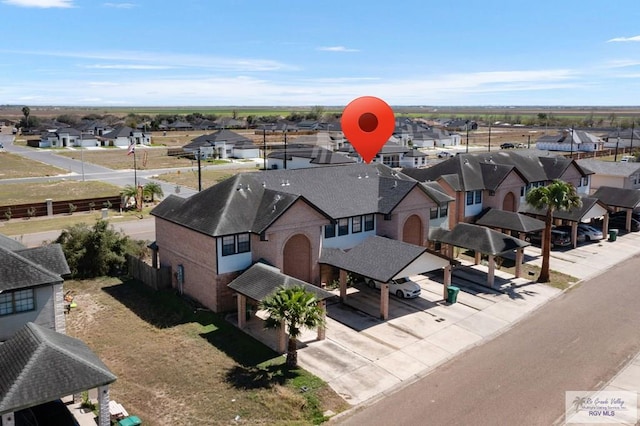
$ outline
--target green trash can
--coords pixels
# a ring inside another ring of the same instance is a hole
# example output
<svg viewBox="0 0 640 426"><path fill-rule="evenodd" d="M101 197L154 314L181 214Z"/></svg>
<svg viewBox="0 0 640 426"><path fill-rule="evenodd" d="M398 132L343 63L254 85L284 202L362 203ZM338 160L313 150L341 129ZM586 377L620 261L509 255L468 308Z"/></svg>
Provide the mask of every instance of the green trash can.
<svg viewBox="0 0 640 426"><path fill-rule="evenodd" d="M460 289L457 287L453 286L449 286L447 292L447 302L451 304L456 303L457 301L457 297Z"/></svg>
<svg viewBox="0 0 640 426"><path fill-rule="evenodd" d="M608 233L609 233L609 241L612 241L610 242L616 241L618 233L618 229L610 229Z"/></svg>
<svg viewBox="0 0 640 426"><path fill-rule="evenodd" d="M130 416L125 418L118 421L118 425L121 426L137 426L142 424L141 420L136 416Z"/></svg>

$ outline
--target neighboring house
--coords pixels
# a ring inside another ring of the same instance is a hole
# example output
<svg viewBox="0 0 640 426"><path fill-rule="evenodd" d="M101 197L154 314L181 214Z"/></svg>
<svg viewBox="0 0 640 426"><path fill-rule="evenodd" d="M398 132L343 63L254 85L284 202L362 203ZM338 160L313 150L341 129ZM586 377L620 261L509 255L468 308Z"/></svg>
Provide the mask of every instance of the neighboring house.
<svg viewBox="0 0 640 426"><path fill-rule="evenodd" d="M396 126L393 135L398 139L400 144L404 146L409 146L422 148L431 147L455 146L460 145L461 137L458 133L452 133L447 130L438 128L433 128L421 122L418 122L406 117L396 118Z"/></svg>
<svg viewBox="0 0 640 426"><path fill-rule="evenodd" d="M572 129L564 130L558 135L546 135L539 138L536 142L536 149L541 150L555 151L572 152L592 152L604 150L604 141L599 137L584 131Z"/></svg>
<svg viewBox="0 0 640 426"><path fill-rule="evenodd" d="M427 154L414 147L405 153L400 161L400 167L407 168L413 167L416 168L423 167L427 165Z"/></svg>
<svg viewBox="0 0 640 426"><path fill-rule="evenodd" d="M217 158L221 159L236 158L256 158L260 157L260 148L254 144L252 140L235 132L226 129L222 129L213 133L200 136L195 138L188 144L182 147L186 152L198 152L205 158Z"/></svg>
<svg viewBox="0 0 640 426"><path fill-rule="evenodd" d="M427 247L429 230L433 223L446 227L449 202L453 201L437 183L423 184L382 164L355 164L340 166L241 173L186 199L171 195L163 200L151 213L156 219L156 234L160 265L171 267L175 274L174 287L216 312L229 311L235 309L234 292L227 285L260 259L273 266L284 274L317 286L334 280L338 271L330 265L320 266L319 258L325 249L349 250L361 245L371 236L381 236L418 246ZM380 258L391 256L386 252L380 252Z"/></svg>
<svg viewBox="0 0 640 426"><path fill-rule="evenodd" d="M28 322L33 322L37 324L63 333L65 332L63 281L62 277L70 273L64 254L59 244L54 244L33 248L28 248L7 237L0 235L0 342L9 338Z"/></svg>
<svg viewBox="0 0 640 426"><path fill-rule="evenodd" d="M116 377L91 349L79 340L38 325L32 322L27 322L14 335L0 346L0 424L7 426L20 425L59 425L60 418L41 418L47 414L47 405L59 404L58 400L64 397L97 388L99 408L96 423L100 426L107 426L111 425L109 407L109 385L115 381ZM46 406L39 409L31 409L39 406Z"/></svg>
<svg viewBox="0 0 640 426"><path fill-rule="evenodd" d="M95 136L91 134L85 133L73 128L67 127L52 131L48 131L41 134L40 140L32 140L28 141L29 146L41 148L53 148L76 147L92 147L99 146L99 142Z"/></svg>
<svg viewBox="0 0 640 426"><path fill-rule="evenodd" d="M148 134L140 130L125 126L119 126L110 132L104 134L100 139L103 146L108 146L127 147L133 144L140 145L151 145L151 134Z"/></svg>
<svg viewBox="0 0 640 426"><path fill-rule="evenodd" d="M450 130L465 131L470 130L477 130L478 126L477 122L469 120L463 119L451 119L447 120L444 120L442 123L444 127Z"/></svg>
<svg viewBox="0 0 640 426"><path fill-rule="evenodd" d="M278 149L271 152L267 157L267 169L294 169L346 164L351 163L355 163L355 160L340 153L337 153L319 146L315 146L296 144L288 145L286 149Z"/></svg>
<svg viewBox="0 0 640 426"><path fill-rule="evenodd" d="M100 121L86 121L76 127L84 134L89 134L95 136L101 136L114 130L114 126L104 123Z"/></svg>
<svg viewBox="0 0 640 426"><path fill-rule="evenodd" d="M602 187L610 187L626 189L640 189L640 163L632 162L619 162L603 161L595 159L581 159L576 161L580 166L593 172L591 179L590 191L594 192Z"/></svg>
<svg viewBox="0 0 640 426"><path fill-rule="evenodd" d="M292 143L297 144L301 144L321 147L331 151L335 151L343 147L344 142L344 138L339 136L333 135L328 132L318 132L313 134L307 135L302 135L294 138Z"/></svg>
<svg viewBox="0 0 640 426"><path fill-rule="evenodd" d="M634 128L632 129L627 129L618 131L614 131L610 132L606 135L604 139L606 140L605 145L606 148L627 148L640 147L640 128Z"/></svg>
<svg viewBox="0 0 640 426"><path fill-rule="evenodd" d="M554 179L558 179L574 184L579 194L589 194L590 172L583 169L573 160L560 156L550 156L532 151L513 151L504 150L494 153L462 153L430 167L421 169L403 169L402 172L422 182L433 181L439 183L455 201L452 205L453 211L449 213L451 229L459 222L473 222L485 209L490 208L514 212L518 212L525 199L527 192L532 188L546 185Z"/></svg>

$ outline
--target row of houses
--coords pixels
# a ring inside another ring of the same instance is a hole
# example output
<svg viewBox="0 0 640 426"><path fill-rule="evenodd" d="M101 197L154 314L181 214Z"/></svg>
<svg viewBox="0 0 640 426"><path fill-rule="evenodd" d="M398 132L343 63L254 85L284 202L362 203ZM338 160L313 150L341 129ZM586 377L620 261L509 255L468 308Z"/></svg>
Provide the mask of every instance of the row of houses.
<svg viewBox="0 0 640 426"><path fill-rule="evenodd" d="M591 187L593 171L572 159L536 150L503 150L498 152L460 154L427 168L405 168L400 171L381 163L337 163L332 166L241 173L187 199L171 195L152 211L156 224L156 263L177 270L173 286L216 312L238 309L238 280L258 262L270 265L282 274L320 287L337 280L343 281L345 271L384 281L412 271L427 272L431 266L446 270L454 262L446 248L454 246L468 247L470 240L492 258L513 250L522 255L524 233L545 226L538 218L545 214L531 209L525 202L527 192L557 179L572 183L583 200L583 207L562 216L562 220L576 227L578 223L605 217L610 210L632 209L638 206L618 202L606 197L607 187L602 187L594 194ZM403 257L417 246L422 260L416 264L411 256ZM276 281L271 280L260 285L274 286ZM378 263L394 265L387 269Z"/></svg>
<svg viewBox="0 0 640 426"><path fill-rule="evenodd" d="M41 148L89 147L126 147L133 144L140 145L151 145L151 134L138 129L134 129L126 126L118 126L112 129L108 128L105 129L101 128L94 132L84 131L68 127L42 133L40 140L31 140L28 142L30 146Z"/></svg>

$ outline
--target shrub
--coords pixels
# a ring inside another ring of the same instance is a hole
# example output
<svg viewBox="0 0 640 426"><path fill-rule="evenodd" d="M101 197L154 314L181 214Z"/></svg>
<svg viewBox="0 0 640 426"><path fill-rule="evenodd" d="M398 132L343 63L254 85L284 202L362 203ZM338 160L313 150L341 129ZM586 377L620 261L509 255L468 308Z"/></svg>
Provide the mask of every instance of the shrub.
<svg viewBox="0 0 640 426"><path fill-rule="evenodd" d="M36 208L32 206L28 208L26 212L29 219L35 216L36 214Z"/></svg>
<svg viewBox="0 0 640 426"><path fill-rule="evenodd" d="M10 207L8 207L4 214L6 220L10 220L12 216L12 212Z"/></svg>
<svg viewBox="0 0 640 426"><path fill-rule="evenodd" d="M77 206L72 203L70 203L68 204L69 210L69 214L73 214L73 211L74 213L77 209Z"/></svg>

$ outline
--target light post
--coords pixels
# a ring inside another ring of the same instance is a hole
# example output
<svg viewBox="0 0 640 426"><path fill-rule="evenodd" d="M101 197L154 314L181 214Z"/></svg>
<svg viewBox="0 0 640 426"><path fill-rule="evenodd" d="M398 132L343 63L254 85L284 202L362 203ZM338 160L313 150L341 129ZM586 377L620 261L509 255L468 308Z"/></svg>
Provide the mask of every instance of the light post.
<svg viewBox="0 0 640 426"><path fill-rule="evenodd" d="M574 126L572 126L571 131L571 137L570 154L570 155L573 160L573 152L574 134Z"/></svg>
<svg viewBox="0 0 640 426"><path fill-rule="evenodd" d="M618 126L617 136L616 147L615 149L614 162L617 162L618 150L620 141L620 137L619 132L620 134L620 129Z"/></svg>
<svg viewBox="0 0 640 426"><path fill-rule="evenodd" d="M469 151L469 125L467 120L466 125L466 151L464 152L468 153Z"/></svg>
<svg viewBox="0 0 640 426"><path fill-rule="evenodd" d="M528 140L527 145L527 149L530 149L530 140L531 136L530 134L527 136Z"/></svg>
<svg viewBox="0 0 640 426"><path fill-rule="evenodd" d="M267 168L267 161L266 142L266 129L263 125L263 169L266 170Z"/></svg>

